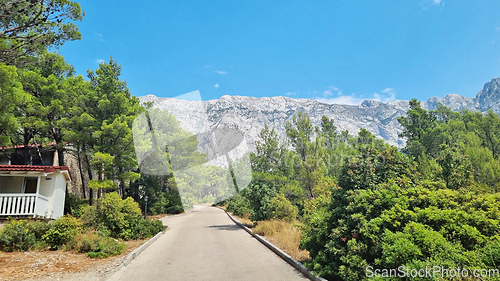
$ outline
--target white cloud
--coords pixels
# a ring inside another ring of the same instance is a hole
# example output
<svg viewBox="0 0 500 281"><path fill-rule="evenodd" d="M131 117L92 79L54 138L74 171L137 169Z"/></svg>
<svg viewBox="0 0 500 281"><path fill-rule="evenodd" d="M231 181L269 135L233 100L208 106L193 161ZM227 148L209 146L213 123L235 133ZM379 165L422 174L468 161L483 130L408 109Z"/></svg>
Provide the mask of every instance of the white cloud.
<svg viewBox="0 0 500 281"><path fill-rule="evenodd" d="M329 91L327 90L322 93L323 95L323 97L329 97L333 95L332 91Z"/></svg>
<svg viewBox="0 0 500 281"><path fill-rule="evenodd" d="M387 88L382 91L382 94L376 93L374 93L373 98L375 100L381 101L382 102L386 102L386 103L394 101L396 98L396 94L395 89L391 88Z"/></svg>
<svg viewBox="0 0 500 281"><path fill-rule="evenodd" d="M103 35L99 33L95 33L96 36L99 37L99 41L103 41L102 42L106 40L103 39Z"/></svg>
<svg viewBox="0 0 500 281"><path fill-rule="evenodd" d="M324 103L335 104L340 104L355 105L360 104L363 100L363 98L357 97L354 93L350 95L344 95L342 91L339 88L332 85L332 86L327 87L327 89L322 92L320 97L314 99ZM314 95L315 94L319 93L317 91L313 91Z"/></svg>
<svg viewBox="0 0 500 281"><path fill-rule="evenodd" d="M423 10L427 10L434 6L434 7L439 6L437 7L442 7L445 5L445 1L443 0L421 0L419 3L419 5Z"/></svg>
<svg viewBox="0 0 500 281"><path fill-rule="evenodd" d="M294 96L298 93L294 92L288 92L284 94L287 96Z"/></svg>
<svg viewBox="0 0 500 281"><path fill-rule="evenodd" d="M102 59L97 59L96 62L99 64L104 63L106 62Z"/></svg>
<svg viewBox="0 0 500 281"><path fill-rule="evenodd" d="M341 96L342 95L342 91L338 88L334 86L329 86L322 94L325 98L333 96L334 92L337 92L337 96ZM315 93L317 92L315 91L314 91Z"/></svg>
<svg viewBox="0 0 500 281"><path fill-rule="evenodd" d="M214 85L215 88L219 88L219 84L218 83Z"/></svg>
<svg viewBox="0 0 500 281"><path fill-rule="evenodd" d="M357 95L353 93L349 95L344 95L342 91L337 88L332 86L330 89L323 92L321 97L313 98L316 100L324 103L333 104L360 105L364 100L368 99L375 100L387 103L396 100L396 93L395 89L391 88L387 88L383 90L379 93L375 93L370 97L365 97L362 95ZM334 91L336 91L336 97L334 97Z"/></svg>
<svg viewBox="0 0 500 281"><path fill-rule="evenodd" d="M225 71L222 71L218 70L214 72L220 74L223 75L229 74Z"/></svg>
<svg viewBox="0 0 500 281"><path fill-rule="evenodd" d="M315 100L325 103L332 104L339 104L354 105L358 105L365 99L357 97L356 97L354 93L348 96L344 95L332 98L325 98L319 97L321 98L316 98Z"/></svg>

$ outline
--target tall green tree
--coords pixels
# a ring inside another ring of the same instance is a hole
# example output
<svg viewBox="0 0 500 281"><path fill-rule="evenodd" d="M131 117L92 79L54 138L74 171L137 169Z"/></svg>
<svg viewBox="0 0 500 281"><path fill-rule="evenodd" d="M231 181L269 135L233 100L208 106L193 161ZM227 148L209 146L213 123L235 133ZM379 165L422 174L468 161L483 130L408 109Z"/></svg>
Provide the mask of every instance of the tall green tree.
<svg viewBox="0 0 500 281"><path fill-rule="evenodd" d="M84 15L78 3L66 0L2 0L0 3L0 63L19 66L24 66L38 61L36 57L50 48L56 48L68 41L77 40L81 38L80 34L77 27L73 22L82 20Z"/></svg>
<svg viewBox="0 0 500 281"><path fill-rule="evenodd" d="M468 157L468 156L460 154L457 149L451 148L444 144L441 147L441 153L437 160L442 169L438 176L445 182L447 188L454 189L465 188L471 185L473 181L473 175L471 162Z"/></svg>
<svg viewBox="0 0 500 281"><path fill-rule="evenodd" d="M324 138L325 142L325 148L328 149L333 149L334 147L338 142L338 137L337 128L334 124L334 120L333 118L331 119L325 116L322 116L321 121L321 136Z"/></svg>
<svg viewBox="0 0 500 281"><path fill-rule="evenodd" d="M340 187L347 190L360 189L369 189L392 178L405 175L410 177L417 172L411 169L413 166L408 158L404 155L398 152L396 148L386 144L383 140L377 139L367 130L362 129L358 134L358 138L352 141L357 144L355 154L345 160L338 183Z"/></svg>
<svg viewBox="0 0 500 281"><path fill-rule="evenodd" d="M413 99L409 102L410 108L405 116L398 118L398 121L404 129L399 135L399 136L407 139L406 147L402 150L406 153L418 159L424 153L435 157L439 151L439 147L440 143L436 143L437 139L433 131L437 124L437 115L433 112L429 112L420 106L420 102L415 99Z"/></svg>
<svg viewBox="0 0 500 281"><path fill-rule="evenodd" d="M285 126L286 134L291 144L300 157L305 163L307 157L310 153L312 149L312 139L314 135L314 128L311 121L309 115L306 113L300 112L292 117L292 122L287 122Z"/></svg>
<svg viewBox="0 0 500 281"><path fill-rule="evenodd" d="M283 157L284 148L281 142L279 137L274 128L271 129L266 123L264 127L258 135L259 139L255 142L256 146L256 153L252 155L253 160L252 163L252 170L258 172L279 173L281 169Z"/></svg>
<svg viewBox="0 0 500 281"><path fill-rule="evenodd" d="M16 67L12 66L8 66L0 62L0 146L10 145L12 136L17 130L19 126L16 116L19 116L18 112L21 106L30 100L30 96L24 92Z"/></svg>
<svg viewBox="0 0 500 281"><path fill-rule="evenodd" d="M113 179L114 179L114 173L113 166L114 156L105 153L98 152L94 154L90 163L93 169L97 174L98 179L93 179L89 181L89 186L90 188L99 192L113 190L116 188L116 184Z"/></svg>
<svg viewBox="0 0 500 281"><path fill-rule="evenodd" d="M319 132L319 128L313 127L309 114L300 112L293 117L291 122L287 122L285 126L286 134L293 148L298 156L298 161L294 161L295 173L298 179L310 198L315 198L314 187L327 172L325 156L324 140L320 135L313 139L315 132Z"/></svg>
<svg viewBox="0 0 500 281"><path fill-rule="evenodd" d="M148 110L139 116L133 123L134 144L139 164L139 168L142 178L149 178L153 176L162 181L163 185L157 185L155 189L147 192L159 193L158 187L167 194L180 192L182 203L185 207L204 200L209 197L223 196L226 191L223 187L228 185L223 181L228 176L221 173L221 169L216 169L205 164L208 160L206 154L198 152L198 141L197 136L182 129L175 117L167 111L149 107ZM148 187L135 184L130 192L140 197L141 190Z"/></svg>
<svg viewBox="0 0 500 281"><path fill-rule="evenodd" d="M101 63L96 71L88 71L88 77L90 78L91 90L85 97L85 112L89 114L96 123L91 125L95 130L90 141L87 145L92 152L99 152L108 154L114 158L113 165L116 171L113 175L112 180L116 180L120 182L119 189L123 197L125 196L126 181L128 177L137 177L129 172L137 168L132 132L132 124L134 120L144 109L139 103L139 99L130 94L125 81L120 80L121 70L121 66L114 60L111 57L108 63ZM91 172L89 169L89 177L91 177Z"/></svg>
<svg viewBox="0 0 500 281"><path fill-rule="evenodd" d="M484 145L489 148L492 152L494 158L500 158L500 118L497 114L493 113L490 109L487 114L482 119L479 125L481 129L480 135L484 141Z"/></svg>
<svg viewBox="0 0 500 281"><path fill-rule="evenodd" d="M33 107L39 122L36 123L38 130L33 133L33 138L39 137L45 139L55 142L59 160L58 158L59 165L65 165L64 156L65 147L64 143L65 139L64 133L65 127L64 120L72 117L69 108L73 107L73 103L76 99L75 92L72 88L75 84L70 80L75 79L73 66L68 64L63 57L57 54L47 52L40 55L40 59L42 63L25 69L19 72L23 84L24 90L32 96Z"/></svg>

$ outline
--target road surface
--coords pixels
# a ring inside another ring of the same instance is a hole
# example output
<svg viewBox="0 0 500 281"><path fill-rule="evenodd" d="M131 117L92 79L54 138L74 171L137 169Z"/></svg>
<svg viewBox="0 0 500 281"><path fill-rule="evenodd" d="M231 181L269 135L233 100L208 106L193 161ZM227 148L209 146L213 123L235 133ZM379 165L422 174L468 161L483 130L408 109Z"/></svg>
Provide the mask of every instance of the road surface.
<svg viewBox="0 0 500 281"><path fill-rule="evenodd" d="M223 211L215 207L196 206L194 211L189 215L164 218L163 222L171 228L152 244L134 260L111 276L106 279L112 281L143 280L153 281L168 280L268 280L308 280L308 279L242 229L233 223Z"/></svg>

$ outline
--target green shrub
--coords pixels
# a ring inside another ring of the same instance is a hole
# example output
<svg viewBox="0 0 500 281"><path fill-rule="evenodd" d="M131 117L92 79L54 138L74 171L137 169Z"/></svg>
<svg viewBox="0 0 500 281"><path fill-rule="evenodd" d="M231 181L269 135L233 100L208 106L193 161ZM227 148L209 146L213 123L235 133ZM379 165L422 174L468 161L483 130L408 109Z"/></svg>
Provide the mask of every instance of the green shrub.
<svg viewBox="0 0 500 281"><path fill-rule="evenodd" d="M55 220L51 227L42 237L51 247L53 249L58 249L70 241L78 232L82 225L81 219L67 215Z"/></svg>
<svg viewBox="0 0 500 281"><path fill-rule="evenodd" d="M121 254L126 247L126 244L122 242L119 242L109 237L106 238L102 237L99 241L98 247L93 251L87 253L88 256L92 258L105 258L109 256Z"/></svg>
<svg viewBox="0 0 500 281"><path fill-rule="evenodd" d="M312 261L306 264L318 274L330 280L366 280L365 269L367 265L383 268L396 268L402 265L408 268L418 268L430 264L437 264L446 268L460 267L477 268L495 268L500 262L500 239L498 235L500 228L498 221L500 217L500 193L491 194L465 190L456 190L444 188L429 189L427 184L423 185L406 177L402 177L365 189L349 190L345 188L332 190L331 200L326 209L326 213L320 212L318 216L308 216L303 229L302 246L310 252Z"/></svg>
<svg viewBox="0 0 500 281"><path fill-rule="evenodd" d="M85 209L85 208L89 206L89 200L87 199L81 199L78 195L69 193L66 193L65 203L64 210L64 214L70 214L75 217L80 217L82 216Z"/></svg>
<svg viewBox="0 0 500 281"><path fill-rule="evenodd" d="M270 218L278 220L284 220L288 222L291 222L296 219L298 211L297 207L292 205L290 201L283 195L285 194L280 193L270 200L269 207L270 214Z"/></svg>
<svg viewBox="0 0 500 281"><path fill-rule="evenodd" d="M83 218L85 225L102 233L102 236L110 236L114 238L119 238L127 240L146 238L154 235L163 230L163 225L161 221L144 220L141 215L141 212L136 202L130 197L126 199L122 200L118 194L113 192L104 195L101 199L97 200L95 205L86 209Z"/></svg>
<svg viewBox="0 0 500 281"><path fill-rule="evenodd" d="M92 206L85 204L80 205L76 206L78 207L72 208L71 215L78 218L82 218L83 214L85 213L86 209L90 208Z"/></svg>
<svg viewBox="0 0 500 281"><path fill-rule="evenodd" d="M125 243L117 241L113 238L99 235L99 233L94 231L90 231L85 233L81 233L75 236L73 240L68 244L66 249L71 249L81 253L87 253L88 256L92 258L105 258L110 256L115 255L121 254L126 247Z"/></svg>
<svg viewBox="0 0 500 281"><path fill-rule="evenodd" d="M103 194L103 197L97 200L94 205L86 209L82 218L86 226L96 229L103 229L103 227L110 231L110 236L116 238L121 238L127 240L134 239L134 231L130 226L141 217L141 211L137 203L130 197L122 200L120 196L114 192Z"/></svg>
<svg viewBox="0 0 500 281"><path fill-rule="evenodd" d="M124 232L129 239L142 239L154 236L159 232L163 230L163 224L161 221L157 220L144 219L141 217L137 217L130 221L129 228Z"/></svg>
<svg viewBox="0 0 500 281"><path fill-rule="evenodd" d="M180 205L176 205L172 206L166 208L166 213L169 214L179 214L184 212L184 210L182 206Z"/></svg>
<svg viewBox="0 0 500 281"><path fill-rule="evenodd" d="M250 204L248 200L240 194L237 194L227 201L229 201L228 207L227 205L227 210L231 212L235 215L241 217L249 217L252 212L252 209L250 208Z"/></svg>
<svg viewBox="0 0 500 281"><path fill-rule="evenodd" d="M49 221L32 221L28 223L28 227L31 232L35 235L35 239L40 240L42 240L43 235L51 228L51 225L47 222Z"/></svg>
<svg viewBox="0 0 500 281"><path fill-rule="evenodd" d="M251 211L251 218L253 221L268 220L270 215L269 206L270 200L275 197L279 190L283 187L288 184L287 178L266 173L252 173L253 177L251 183L240 193L248 200Z"/></svg>
<svg viewBox="0 0 500 281"><path fill-rule="evenodd" d="M9 252L16 251L22 251L42 249L48 246L42 238L42 236L50 229L50 225L45 221L14 220L10 220L8 224L0 231L0 250Z"/></svg>
<svg viewBox="0 0 500 281"><path fill-rule="evenodd" d="M164 229L162 221L158 220L142 219L140 219L137 224L136 226L135 233L135 239L143 239L151 237L155 235Z"/></svg>
<svg viewBox="0 0 500 281"><path fill-rule="evenodd" d="M151 192L149 193L154 193L147 196L151 199L149 199L147 211L148 211L148 215L151 215L162 214L166 213L165 207L169 205L169 201L165 195L164 192ZM143 201L139 203L140 206L144 208L145 205ZM140 200L144 201L144 199Z"/></svg>
<svg viewBox="0 0 500 281"><path fill-rule="evenodd" d="M500 265L500 238L499 234L489 238L486 242L484 246L480 247L479 247L478 251L481 257L482 261L487 267L496 268L499 263Z"/></svg>

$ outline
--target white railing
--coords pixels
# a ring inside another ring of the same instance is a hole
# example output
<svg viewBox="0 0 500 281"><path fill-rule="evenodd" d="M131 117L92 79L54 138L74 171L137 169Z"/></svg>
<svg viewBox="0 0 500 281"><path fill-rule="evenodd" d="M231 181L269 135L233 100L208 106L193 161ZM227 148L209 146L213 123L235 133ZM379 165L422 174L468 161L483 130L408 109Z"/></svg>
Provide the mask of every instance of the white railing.
<svg viewBox="0 0 500 281"><path fill-rule="evenodd" d="M48 204L49 199L46 197L42 195L38 194L38 199L36 200L35 211L35 215L37 216L41 216L43 217L48 216L47 210Z"/></svg>
<svg viewBox="0 0 500 281"><path fill-rule="evenodd" d="M0 194L0 216L45 216L47 211L48 202L48 198L42 195L38 194L21 194Z"/></svg>

